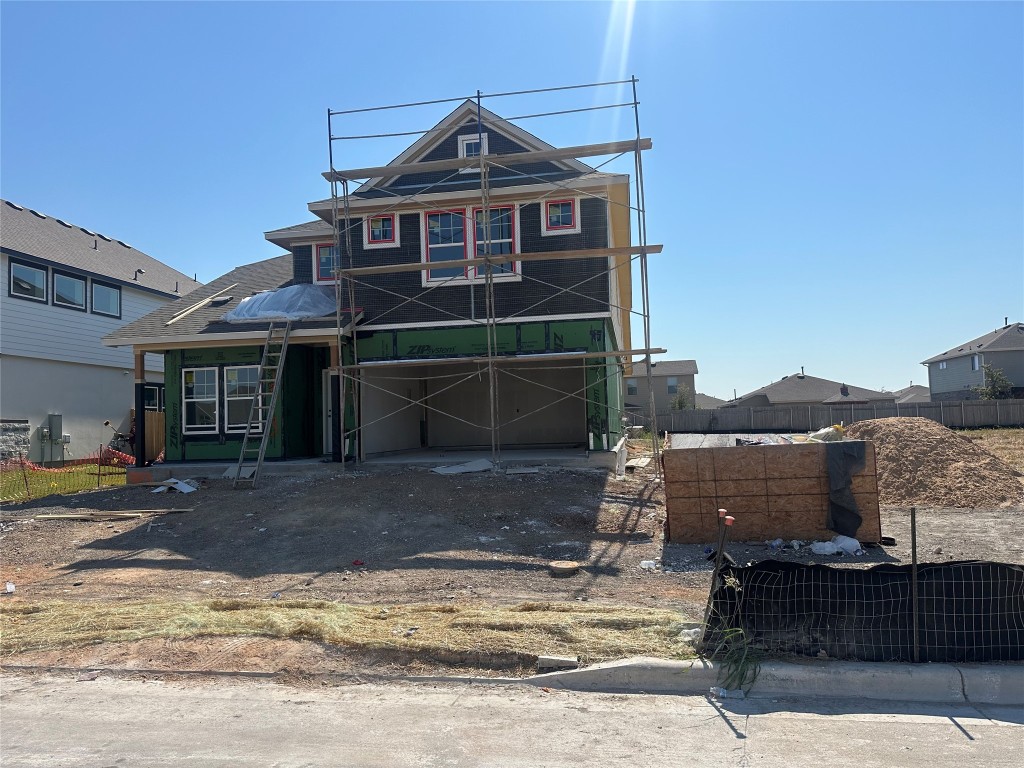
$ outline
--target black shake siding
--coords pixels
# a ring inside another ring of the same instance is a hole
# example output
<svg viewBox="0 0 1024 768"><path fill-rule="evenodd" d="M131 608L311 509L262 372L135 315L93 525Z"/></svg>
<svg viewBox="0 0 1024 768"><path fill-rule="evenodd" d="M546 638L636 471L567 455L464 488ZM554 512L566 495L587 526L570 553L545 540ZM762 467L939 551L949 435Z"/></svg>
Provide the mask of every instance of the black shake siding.
<svg viewBox="0 0 1024 768"><path fill-rule="evenodd" d="M609 292L608 259L534 261L521 263L522 280L495 283L496 314L500 317L521 313L525 316L545 316L608 311ZM409 323L453 321L465 318L486 318L484 285L459 283L422 287L420 271L363 276L356 288L356 306L364 310L364 323ZM521 252L538 252L607 247L607 204L603 199L584 198L580 200L581 230L579 234L544 236L540 235L541 203L530 203L519 208ZM401 214L400 219L401 246L393 248L363 250L361 220L353 218L353 267L390 264L417 263L421 261L421 215ZM312 246L294 247L295 282L313 282ZM559 292L570 287L572 292Z"/></svg>

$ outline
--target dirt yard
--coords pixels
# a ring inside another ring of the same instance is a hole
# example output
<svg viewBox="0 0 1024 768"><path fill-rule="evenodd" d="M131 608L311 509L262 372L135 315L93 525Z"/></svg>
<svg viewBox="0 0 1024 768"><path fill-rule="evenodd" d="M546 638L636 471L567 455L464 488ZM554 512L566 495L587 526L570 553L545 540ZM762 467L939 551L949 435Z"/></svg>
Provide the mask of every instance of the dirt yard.
<svg viewBox="0 0 1024 768"><path fill-rule="evenodd" d="M4 601L187 601L214 598L273 600L317 599L353 604L513 605L533 600L670 609L692 622L701 620L710 580L709 545L663 545L664 496L651 471L617 481L601 471L544 468L537 474L440 475L418 467L381 467L343 473L327 465L310 475L265 475L258 489L232 490L228 481L210 478L195 494L153 494L151 488L127 486L4 506L0 523L0 580L15 583L17 592ZM238 637L143 641L7 657L5 664L96 665L162 669L351 669L351 656L342 650L307 642ZM921 562L976 559L1024 563L1024 506L994 509L918 508L918 549ZM910 561L909 508L882 509L882 532L897 544L869 549L863 557L814 557L808 550L775 552L762 542L729 544L728 551L739 563L774 558L865 567L873 563ZM83 510L109 511L190 507L186 512L112 522L31 520L32 515ZM549 560L580 560L582 572L566 579L550 576ZM424 672L444 666L409 657L401 664ZM355 667L386 666L394 660L360 657ZM645 560L659 563L655 571L640 566Z"/></svg>

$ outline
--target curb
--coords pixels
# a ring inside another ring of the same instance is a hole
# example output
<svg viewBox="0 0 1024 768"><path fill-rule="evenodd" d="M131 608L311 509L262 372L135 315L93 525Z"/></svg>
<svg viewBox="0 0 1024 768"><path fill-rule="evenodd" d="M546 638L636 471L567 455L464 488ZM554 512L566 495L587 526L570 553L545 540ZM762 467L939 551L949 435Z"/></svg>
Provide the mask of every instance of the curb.
<svg viewBox="0 0 1024 768"><path fill-rule="evenodd" d="M761 664L758 677L746 695L751 698L781 697L832 698L854 698L941 703L1024 705L1024 665L1006 664L967 665L852 662L832 661L802 663L769 661ZM581 669L537 675L520 681L529 685L593 692L635 692L686 695L708 694L710 688L719 684L717 666L707 661L674 661L645 657L637 657Z"/></svg>

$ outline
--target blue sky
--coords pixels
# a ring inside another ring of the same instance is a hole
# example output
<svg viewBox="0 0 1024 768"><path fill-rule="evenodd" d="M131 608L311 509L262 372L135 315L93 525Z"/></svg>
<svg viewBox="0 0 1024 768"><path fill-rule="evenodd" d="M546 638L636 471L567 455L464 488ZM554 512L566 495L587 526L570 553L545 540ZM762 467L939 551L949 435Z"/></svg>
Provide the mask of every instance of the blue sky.
<svg viewBox="0 0 1024 768"><path fill-rule="evenodd" d="M921 360L1024 314L1024 4L1018 3L523 3L0 3L0 193L5 198L119 238L205 281L238 265L280 254L262 232L311 219L305 203L328 196L326 110L606 80L634 74L639 78L641 132L655 142L645 161L649 240L666 246L652 261L653 344L669 349L669 358L697 358L699 390L722 397L754 389L798 370L867 387L895 389L927 380ZM520 123L554 145L631 138L631 114L611 111ZM615 102L627 94L607 90L493 102L491 108L506 115ZM405 113L375 113L350 125L368 132L427 128L447 113L445 105ZM406 145L392 140L340 148L339 167L387 162Z"/></svg>

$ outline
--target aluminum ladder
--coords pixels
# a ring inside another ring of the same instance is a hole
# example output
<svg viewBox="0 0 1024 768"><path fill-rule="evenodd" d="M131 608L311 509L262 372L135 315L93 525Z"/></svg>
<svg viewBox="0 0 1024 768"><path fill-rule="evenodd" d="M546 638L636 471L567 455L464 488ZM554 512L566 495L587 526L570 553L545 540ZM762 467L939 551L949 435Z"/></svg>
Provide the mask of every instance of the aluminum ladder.
<svg viewBox="0 0 1024 768"><path fill-rule="evenodd" d="M261 361L258 371L256 392L253 398L233 481L232 487L237 488L240 483L249 483L255 489L271 433L271 425L281 387L285 361L291 327L291 321L280 324L270 323Z"/></svg>

